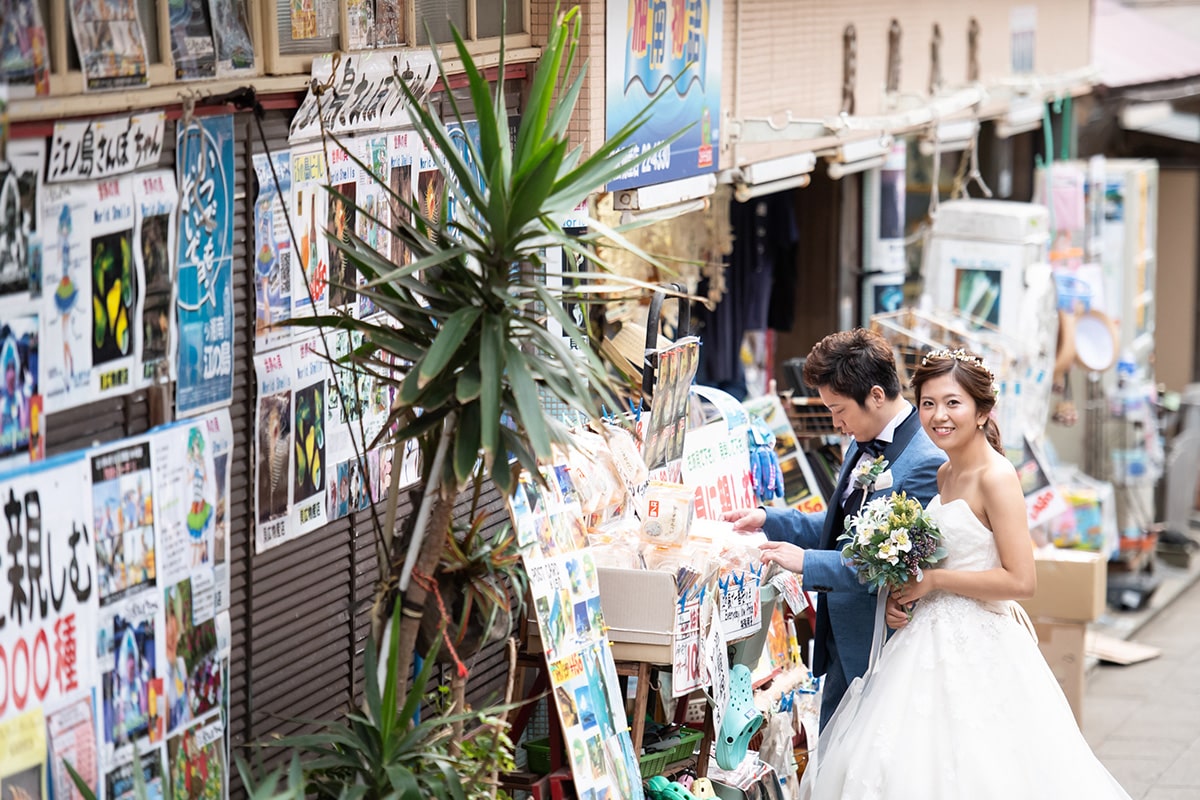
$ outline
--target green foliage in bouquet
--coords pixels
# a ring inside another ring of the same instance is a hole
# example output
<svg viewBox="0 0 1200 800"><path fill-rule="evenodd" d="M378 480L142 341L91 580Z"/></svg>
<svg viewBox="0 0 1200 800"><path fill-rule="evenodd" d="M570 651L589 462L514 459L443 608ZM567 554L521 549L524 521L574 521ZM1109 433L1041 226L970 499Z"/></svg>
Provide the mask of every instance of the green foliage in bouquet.
<svg viewBox="0 0 1200 800"><path fill-rule="evenodd" d="M941 544L941 534L936 524L917 500L901 492L866 502L857 515L846 520L846 531L837 540L842 544L841 557L857 568L859 581L878 589L896 587L914 578L919 581L923 578L923 570L933 567L947 555Z"/></svg>

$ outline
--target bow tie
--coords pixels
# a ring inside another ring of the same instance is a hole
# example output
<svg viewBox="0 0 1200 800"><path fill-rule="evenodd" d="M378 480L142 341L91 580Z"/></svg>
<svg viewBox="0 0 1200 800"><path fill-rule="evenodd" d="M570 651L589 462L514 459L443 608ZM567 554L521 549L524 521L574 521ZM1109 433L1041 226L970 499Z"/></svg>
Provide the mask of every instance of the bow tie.
<svg viewBox="0 0 1200 800"><path fill-rule="evenodd" d="M871 458L875 458L883 454L884 451L891 443L877 438L866 442L859 442L858 445L860 450Z"/></svg>

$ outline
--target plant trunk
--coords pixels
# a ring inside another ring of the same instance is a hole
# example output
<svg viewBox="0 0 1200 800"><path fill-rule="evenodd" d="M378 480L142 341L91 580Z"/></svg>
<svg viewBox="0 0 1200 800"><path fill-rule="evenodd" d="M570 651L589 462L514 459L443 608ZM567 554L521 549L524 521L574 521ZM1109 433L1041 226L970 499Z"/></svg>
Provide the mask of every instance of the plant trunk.
<svg viewBox="0 0 1200 800"><path fill-rule="evenodd" d="M425 603L433 601L419 581L411 581L401 599L402 609L398 642L398 686L402 688L398 696L398 704L403 706L407 694L408 678L412 668L415 647ZM441 558L451 522L456 487L445 487L446 491L437 498L427 525L425 537L415 564L414 573L426 576L433 576ZM397 566L393 561L393 570Z"/></svg>

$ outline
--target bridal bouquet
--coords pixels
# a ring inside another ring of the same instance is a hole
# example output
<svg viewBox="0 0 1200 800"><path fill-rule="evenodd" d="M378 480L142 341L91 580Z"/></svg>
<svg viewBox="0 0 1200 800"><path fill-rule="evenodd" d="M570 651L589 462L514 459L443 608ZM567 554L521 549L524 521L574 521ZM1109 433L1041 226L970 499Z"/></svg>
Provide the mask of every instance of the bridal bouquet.
<svg viewBox="0 0 1200 800"><path fill-rule="evenodd" d="M841 554L845 560L858 568L859 580L875 588L896 587L914 577L919 581L923 576L923 570L932 567L947 554L941 543L941 535L935 523L917 500L901 492L868 501L855 516L847 519L845 532L837 540L843 544Z"/></svg>

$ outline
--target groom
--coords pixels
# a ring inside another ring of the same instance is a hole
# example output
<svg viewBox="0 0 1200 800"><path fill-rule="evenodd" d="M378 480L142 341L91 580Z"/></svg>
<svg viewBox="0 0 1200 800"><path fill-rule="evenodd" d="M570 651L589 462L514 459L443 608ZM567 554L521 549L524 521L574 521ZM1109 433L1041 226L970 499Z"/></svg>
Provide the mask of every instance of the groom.
<svg viewBox="0 0 1200 800"><path fill-rule="evenodd" d="M854 438L845 457L836 489L823 512L802 513L792 509L766 508L728 512L725 517L740 532L764 531L770 541L762 547L763 558L801 575L804 590L818 592L813 675L824 675L820 724L823 729L852 681L867 670L877 596L857 580L856 570L843 562L836 541L847 518L854 515L866 499L903 491L925 506L937 492L936 474L946 455L931 442L921 426L916 409L902 397L891 346L877 333L859 329L830 334L812 348L803 368L803 381L817 391L839 431ZM864 488L854 477L879 455L887 464L876 466L877 477Z"/></svg>

